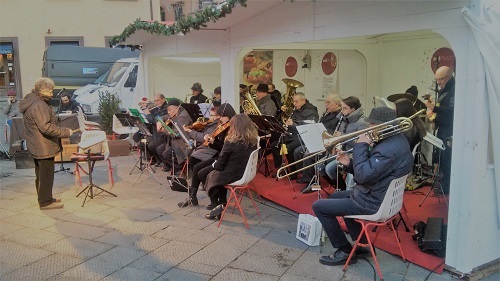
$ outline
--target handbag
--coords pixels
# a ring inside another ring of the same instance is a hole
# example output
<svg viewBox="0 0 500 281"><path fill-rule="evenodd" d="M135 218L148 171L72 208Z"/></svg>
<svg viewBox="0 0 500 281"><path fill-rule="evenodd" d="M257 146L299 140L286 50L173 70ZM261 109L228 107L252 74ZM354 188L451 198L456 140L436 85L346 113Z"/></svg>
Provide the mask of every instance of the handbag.
<svg viewBox="0 0 500 281"><path fill-rule="evenodd" d="M314 216L307 214L300 214L299 217L297 227L296 238L310 246L315 246L319 245L321 236L322 228L320 221Z"/></svg>

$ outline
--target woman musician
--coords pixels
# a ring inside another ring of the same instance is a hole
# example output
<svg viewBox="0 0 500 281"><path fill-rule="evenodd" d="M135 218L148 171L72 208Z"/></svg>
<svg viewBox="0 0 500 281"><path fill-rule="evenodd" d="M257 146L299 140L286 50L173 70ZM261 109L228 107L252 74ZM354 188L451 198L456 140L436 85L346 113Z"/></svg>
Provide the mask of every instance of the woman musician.
<svg viewBox="0 0 500 281"><path fill-rule="evenodd" d="M236 114L234 109L229 103L223 103L213 112L214 118L219 120L217 128L210 134L205 134L204 139L207 143L207 145L202 144L192 153L189 159L190 163L193 168L192 179L191 185L188 191L190 196L184 201L177 203L181 209L190 205L194 206L198 206L197 192L201 181L199 173L203 168L211 166L215 161L224 144L224 140L229 128L229 122ZM206 207L211 209L215 207L210 205Z"/></svg>

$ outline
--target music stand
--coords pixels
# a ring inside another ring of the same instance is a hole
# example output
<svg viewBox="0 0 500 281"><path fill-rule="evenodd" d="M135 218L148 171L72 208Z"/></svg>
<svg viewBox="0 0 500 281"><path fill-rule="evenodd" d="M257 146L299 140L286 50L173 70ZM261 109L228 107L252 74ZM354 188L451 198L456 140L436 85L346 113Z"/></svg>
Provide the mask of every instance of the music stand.
<svg viewBox="0 0 500 281"><path fill-rule="evenodd" d="M261 137L264 138L268 138L272 135L267 135L270 130L271 124L269 120L267 118L272 116L260 115L248 115L251 119L257 126L260 131L263 131L266 135ZM269 144L269 139L267 139L266 142L266 147L263 148L263 152L259 160L259 169L263 162L264 164L264 170L263 174L266 178L270 173L271 175L271 171L269 167L270 166L266 156L267 145Z"/></svg>
<svg viewBox="0 0 500 281"><path fill-rule="evenodd" d="M327 131L323 123L315 123L313 124L308 124L297 126L296 128L299 134L299 135L307 149L308 153L315 153L323 151L326 152L322 139L322 132ZM328 194L320 185L320 174L315 164L314 168L315 172L308 186L310 186L312 191L318 191L318 199L321 199L320 191L323 190ZM315 157L315 162L319 162L320 154L318 153Z"/></svg>
<svg viewBox="0 0 500 281"><path fill-rule="evenodd" d="M103 192L105 192L117 198L117 195L98 186L93 183L92 177L94 166L96 161L104 159L100 150L100 154L92 154L92 146L96 145L101 144L106 141L105 137L104 139L88 139L90 140L80 142L78 145L83 151L87 150L86 155L85 161L86 161L88 165L88 169L89 183L83 190L79 192L76 196L77 197L86 191L84 200L81 207L83 207L87 199L88 198L92 199ZM101 191L94 194L94 188L95 188Z"/></svg>
<svg viewBox="0 0 500 281"><path fill-rule="evenodd" d="M181 107L185 109L186 111L190 116L193 122L195 122L199 119L197 118L204 116L201 114L200 107L198 104L190 103L184 103L180 105L182 106Z"/></svg>
<svg viewBox="0 0 500 281"><path fill-rule="evenodd" d="M185 144L185 154L186 158L185 167L182 168L181 173L182 175L182 171L185 171L186 178L182 178L175 175L175 151L171 154L172 160L172 172L171 176L167 176L167 180L171 189L173 185L177 185L185 188L186 192L190 189L187 181L189 170L189 150L194 147L193 141L188 139L183 130L179 126L176 122L171 122L178 133L178 134ZM160 198L161 200L167 191L166 189ZM188 199L189 204L193 204L189 201ZM174 150L173 146L171 149ZM189 199L189 194L187 198Z"/></svg>
<svg viewBox="0 0 500 281"><path fill-rule="evenodd" d="M437 137L427 132L426 136L422 139L432 144L435 148L439 149L438 152L438 157L437 166L434 170L433 174L433 178L430 189L427 193L424 198L419 205L419 207L421 207L430 194L430 193L434 191L434 187L437 185L441 190L442 194L444 194L444 191L439 178L440 172L441 150L442 152L445 148L443 141ZM443 196L444 199L447 206L448 206L448 202L447 201L446 196Z"/></svg>
<svg viewBox="0 0 500 281"><path fill-rule="evenodd" d="M128 175L131 175L134 169L138 168L141 172L132 184L132 186L137 182L146 169L149 173L148 178L152 177L154 181L161 185L162 184L155 175L156 171L151 166L151 159L148 159L147 154L147 144L146 137L151 137L152 135L140 117L132 116L126 114L124 117L128 123L128 124L135 125L143 136L140 143L143 147L140 151L140 156L136 163Z"/></svg>

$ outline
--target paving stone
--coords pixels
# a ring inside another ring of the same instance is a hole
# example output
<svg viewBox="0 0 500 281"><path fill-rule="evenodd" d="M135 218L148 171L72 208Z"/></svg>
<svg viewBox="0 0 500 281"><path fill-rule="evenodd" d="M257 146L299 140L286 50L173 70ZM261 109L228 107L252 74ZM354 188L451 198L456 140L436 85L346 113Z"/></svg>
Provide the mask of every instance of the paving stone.
<svg viewBox="0 0 500 281"><path fill-rule="evenodd" d="M267 275L262 273L250 272L239 269L238 269L227 268L223 270L218 274L211 279L212 281L216 281L221 280L219 281L233 280L256 281L278 280L280 278L277 276Z"/></svg>
<svg viewBox="0 0 500 281"><path fill-rule="evenodd" d="M38 229L43 229L51 226L55 224L56 220L52 218L45 216L39 216L26 213L21 213L23 214L20 214L3 219L3 221L28 227Z"/></svg>
<svg viewBox="0 0 500 281"><path fill-rule="evenodd" d="M76 211L83 211L87 213L99 213L107 209L112 208L109 206L104 204L98 203L93 200L87 199L87 200L82 208L83 198L81 194L80 197L76 198L76 193L73 193L72 199L66 200L64 200L64 204L65 204L64 208L69 210Z"/></svg>
<svg viewBox="0 0 500 281"><path fill-rule="evenodd" d="M203 217L192 217L176 214L168 214L157 218L150 222L160 222L167 226L179 226L189 228L202 229L214 222Z"/></svg>
<svg viewBox="0 0 500 281"><path fill-rule="evenodd" d="M340 266L327 266L319 264L319 257L327 254L319 254L307 251L305 251L297 261L288 269L286 273L289 274L299 276L303 276L307 279L308 278L314 278L322 280L338 280L342 277L343 273Z"/></svg>
<svg viewBox="0 0 500 281"><path fill-rule="evenodd" d="M6 189L0 189L0 199L5 200L5 199L9 199L9 200L13 199L17 197L23 196L26 194L12 190ZM14 182L13 184L15 184Z"/></svg>
<svg viewBox="0 0 500 281"><path fill-rule="evenodd" d="M0 220L4 219L5 218L13 216L17 214L17 212L4 209L1 209L0 214Z"/></svg>
<svg viewBox="0 0 500 281"><path fill-rule="evenodd" d="M0 272L4 274L46 257L52 255L53 253L49 251L38 249L15 243L7 241L0 240L0 261L2 269Z"/></svg>
<svg viewBox="0 0 500 281"><path fill-rule="evenodd" d="M83 262L83 260L58 254L53 254L53 255L43 258L35 262L13 271L3 276L2 280L45 280L50 277L54 276L71 268Z"/></svg>
<svg viewBox="0 0 500 281"><path fill-rule="evenodd" d="M234 261L229 264L229 267L242 269L248 271L257 272L272 275L280 276L285 273L288 268L292 265L294 261L290 260L284 259L282 255L277 255L273 257L265 257L252 254L244 253Z"/></svg>
<svg viewBox="0 0 500 281"><path fill-rule="evenodd" d="M113 248L114 246L99 242L91 241L74 237L68 237L67 239L61 240L51 244L44 246L43 249L58 253L69 256L75 257L81 259L87 260L97 256Z"/></svg>
<svg viewBox="0 0 500 281"><path fill-rule="evenodd" d="M113 230L102 227L98 227L70 222L59 221L58 223L53 226L46 228L45 230L66 235L66 236L82 238L83 239L92 240L102 236L112 231Z"/></svg>
<svg viewBox="0 0 500 281"><path fill-rule="evenodd" d="M172 241L157 249L144 256L133 263L129 266L133 267L148 271L152 271L160 273L164 273L171 269L184 260L200 250L203 246L202 245L183 242L177 241Z"/></svg>
<svg viewBox="0 0 500 281"><path fill-rule="evenodd" d="M169 240L162 238L149 236L141 234L133 233L122 233L118 231L113 231L95 239L98 241L109 244L126 247L130 247L134 248L148 252L152 251L169 242Z"/></svg>
<svg viewBox="0 0 500 281"><path fill-rule="evenodd" d="M123 247L117 246L106 252L90 260L91 261L101 263L112 267L121 268L131 263L145 255L147 253L144 251Z"/></svg>
<svg viewBox="0 0 500 281"><path fill-rule="evenodd" d="M213 276L215 275L223 269L223 267L219 267L205 264L197 263L193 262L189 260L185 260L176 267L176 268L188 271L195 272L205 275Z"/></svg>
<svg viewBox="0 0 500 281"><path fill-rule="evenodd" d="M261 226L268 227L275 229L279 229L284 230L295 232L296 230L297 223L298 219L298 216L294 216L284 213L279 212L281 213L276 213L271 215L265 219L265 220L260 223Z"/></svg>
<svg viewBox="0 0 500 281"><path fill-rule="evenodd" d="M30 207L30 208L19 211L21 213L25 213L40 216L50 217L51 218L56 219L69 214L73 212L73 211L66 208L47 210L40 210L38 206L33 206L35 207Z"/></svg>
<svg viewBox="0 0 500 281"><path fill-rule="evenodd" d="M105 215L101 213L97 214L90 213L78 211L76 211L60 218L61 220L66 221L72 222L80 224L95 226L101 226L117 219L117 218L118 217Z"/></svg>
<svg viewBox="0 0 500 281"><path fill-rule="evenodd" d="M0 237L8 234L14 232L18 231L26 227L14 224L4 222L0 222L1 225L0 230Z"/></svg>
<svg viewBox="0 0 500 281"><path fill-rule="evenodd" d="M103 281L142 281L157 280L155 279L161 276L161 274L153 272L143 270L131 267L125 267L104 278Z"/></svg>
<svg viewBox="0 0 500 281"><path fill-rule="evenodd" d="M133 221L121 218L118 219L102 226L104 227L116 230L125 233L137 233L146 235L150 235L168 226L168 223L163 221L155 221L147 222L137 221Z"/></svg>
<svg viewBox="0 0 500 281"><path fill-rule="evenodd" d="M302 276L298 276L290 274L283 274L279 279L279 281L302 281L306 280L311 281L329 281L332 279L321 279L313 278L309 276L308 277Z"/></svg>
<svg viewBox="0 0 500 281"><path fill-rule="evenodd" d="M16 200L4 199L0 200L0 208L3 209L12 211L16 212L37 205L35 197L34 200L30 200L30 202L26 202L18 200Z"/></svg>
<svg viewBox="0 0 500 281"><path fill-rule="evenodd" d="M271 233L267 235L250 247L246 252L252 254L274 258L277 257L288 260L295 260L299 258L308 247L307 245L300 241L295 238L295 236L283 231L272 231L272 235Z"/></svg>
<svg viewBox="0 0 500 281"><path fill-rule="evenodd" d="M43 230L38 230L31 228L27 227L12 233L6 235L2 237L2 239L31 247L40 248L46 245L66 238L66 236L60 234L47 231Z"/></svg>
<svg viewBox="0 0 500 281"><path fill-rule="evenodd" d="M74 267L62 273L58 278L69 278L69 280L99 280L107 276L120 269L121 268L111 266L98 262L91 260Z"/></svg>
<svg viewBox="0 0 500 281"><path fill-rule="evenodd" d="M219 238L220 236L219 234L204 232L206 231L195 229L176 226L170 226L165 229L161 230L154 234L155 237L161 237L170 240L182 241L204 245L207 245Z"/></svg>
<svg viewBox="0 0 500 281"><path fill-rule="evenodd" d="M154 281L173 280L182 280L197 281L210 280L211 276L189 271L181 270L183 269L173 268L164 274L159 278Z"/></svg>
<svg viewBox="0 0 500 281"><path fill-rule="evenodd" d="M122 208L110 208L98 214L103 214L105 215L123 218L140 221L149 221L155 218L159 217L164 214L163 213L145 210L138 209Z"/></svg>

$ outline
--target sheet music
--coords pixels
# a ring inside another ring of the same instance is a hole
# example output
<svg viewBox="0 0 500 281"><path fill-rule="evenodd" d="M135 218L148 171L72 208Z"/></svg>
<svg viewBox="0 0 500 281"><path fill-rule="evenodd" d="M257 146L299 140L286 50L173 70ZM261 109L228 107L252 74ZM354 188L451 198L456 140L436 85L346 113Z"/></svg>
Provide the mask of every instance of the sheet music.
<svg viewBox="0 0 500 281"><path fill-rule="evenodd" d="M326 130L325 126L321 123L316 123L314 124L309 124L297 126L296 128L309 153L314 153L320 151L326 151L322 139L322 133Z"/></svg>
<svg viewBox="0 0 500 281"><path fill-rule="evenodd" d="M212 106L212 104L208 103L199 103L198 106L199 106L201 115L203 115L205 118L210 119L210 109Z"/></svg>
<svg viewBox="0 0 500 281"><path fill-rule="evenodd" d="M126 134L135 133L140 129L134 126L124 126L115 114L114 116L113 114L113 123L112 127L113 131L114 132L118 134Z"/></svg>
<svg viewBox="0 0 500 281"><path fill-rule="evenodd" d="M193 142L187 138L181 129L176 122L172 122L177 131L178 133L179 131L179 136L181 137L188 147L193 148Z"/></svg>
<svg viewBox="0 0 500 281"><path fill-rule="evenodd" d="M149 123L149 122L146 115L142 110L133 108L128 108L129 113L133 116L138 117L140 118L142 122L146 124Z"/></svg>
<svg viewBox="0 0 500 281"><path fill-rule="evenodd" d="M422 139L428 142L434 146L442 150L446 149L445 148L443 141L435 136L428 132L427 132L425 137Z"/></svg>

